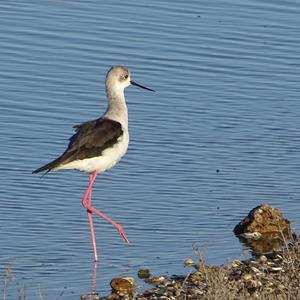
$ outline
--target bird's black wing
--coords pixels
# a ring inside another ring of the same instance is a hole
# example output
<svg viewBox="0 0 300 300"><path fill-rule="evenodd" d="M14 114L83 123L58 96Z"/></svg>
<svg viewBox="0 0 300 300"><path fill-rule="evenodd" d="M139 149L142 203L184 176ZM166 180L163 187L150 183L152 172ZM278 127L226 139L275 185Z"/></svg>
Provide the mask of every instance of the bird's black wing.
<svg viewBox="0 0 300 300"><path fill-rule="evenodd" d="M122 125L119 122L103 117L101 118L83 123L83 124L74 126L76 132L70 139L68 147L64 153L59 157L53 161L33 171L33 173L36 173L44 171L48 171L61 165L64 165L72 161L76 160L80 160L97 156L101 156L102 152L106 149L110 147L117 142L118 138L123 135Z"/></svg>

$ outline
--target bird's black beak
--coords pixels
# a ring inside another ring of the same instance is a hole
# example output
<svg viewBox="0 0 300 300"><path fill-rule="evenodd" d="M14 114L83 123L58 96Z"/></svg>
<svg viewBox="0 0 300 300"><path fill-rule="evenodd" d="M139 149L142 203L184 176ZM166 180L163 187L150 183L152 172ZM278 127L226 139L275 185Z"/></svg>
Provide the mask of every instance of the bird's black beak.
<svg viewBox="0 0 300 300"><path fill-rule="evenodd" d="M137 86L146 90L148 90L154 92L155 92L155 91L149 88L143 86L139 84L138 84L135 82L131 80L130 83L133 85Z"/></svg>

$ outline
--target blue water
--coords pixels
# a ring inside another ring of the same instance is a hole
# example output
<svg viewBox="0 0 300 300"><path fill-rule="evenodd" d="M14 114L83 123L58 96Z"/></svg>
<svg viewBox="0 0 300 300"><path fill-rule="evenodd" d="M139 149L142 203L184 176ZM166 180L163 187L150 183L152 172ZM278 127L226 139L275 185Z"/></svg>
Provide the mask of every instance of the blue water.
<svg viewBox="0 0 300 300"><path fill-rule="evenodd" d="M125 90L129 109L131 143L128 153L118 166L97 178L93 195L93 204L123 225L131 245L124 244L115 230L101 219L95 219L96 234L101 262L97 269L97 291L103 295L109 292L109 279L122 275L136 276L138 268L149 267L154 274L169 273L186 274L182 261L189 257L197 259L191 248L194 244L204 249L208 264L221 264L241 256L244 250L232 233L233 228L248 211L264 201L280 209L291 222L294 230L299 230L300 164L300 4L295 1L201 1L191 0L180 3L158 0L145 3L138 1L4 1L0 1L0 92L1 106L0 121L1 159L0 246L1 286L6 266L13 270L13 280L8 292L12 299L16 299L19 289L25 288L27 299L40 299L39 292L47 299L77 299L91 289L93 272L92 250L86 212L81 206L81 198L88 181L87 175L73 171L62 171L42 177L30 174L32 170L52 160L64 150L74 125L100 116L106 108L104 81L106 72L112 64L128 65L135 81L157 91L153 93L133 87Z"/></svg>

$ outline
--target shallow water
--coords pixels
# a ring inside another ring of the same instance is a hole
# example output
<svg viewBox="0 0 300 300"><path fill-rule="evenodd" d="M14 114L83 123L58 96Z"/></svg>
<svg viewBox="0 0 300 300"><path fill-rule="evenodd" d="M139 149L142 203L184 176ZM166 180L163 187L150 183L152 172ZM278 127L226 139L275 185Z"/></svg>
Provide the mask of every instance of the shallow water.
<svg viewBox="0 0 300 300"><path fill-rule="evenodd" d="M73 171L57 172L41 178L31 174L32 170L54 158L64 150L73 125L97 117L105 110L106 102L103 85L106 72L112 64L129 65L134 80L157 91L153 93L131 87L126 90L130 121L131 144L126 156L117 167L98 177L93 194L93 204L123 225L131 244L125 245L111 226L100 219L95 220L97 240L101 261L97 269L97 291L107 293L110 278L126 274L134 277L140 267L150 267L154 274L168 273L186 273L181 262L188 257L196 258L192 250L193 243L206 250L207 263L220 264L240 256L243 250L232 231L237 222L254 206L266 202L280 209L292 223L295 230L299 230L300 112L299 90L300 74L300 4L290 1L253 1L245 3L236 0L224 1L189 1L182 3L158 0L145 5L136 0L127 3L116 0L107 3L99 1L0 1L0 36L1 158L0 186L2 191L0 226L0 261L2 270L9 265L14 273L13 286L9 291L13 297L24 284L28 299L36 299L40 290L49 299L79 299L79 295L88 292L92 285L93 267L90 237L85 211L81 206L81 198L88 180L86 175Z"/></svg>

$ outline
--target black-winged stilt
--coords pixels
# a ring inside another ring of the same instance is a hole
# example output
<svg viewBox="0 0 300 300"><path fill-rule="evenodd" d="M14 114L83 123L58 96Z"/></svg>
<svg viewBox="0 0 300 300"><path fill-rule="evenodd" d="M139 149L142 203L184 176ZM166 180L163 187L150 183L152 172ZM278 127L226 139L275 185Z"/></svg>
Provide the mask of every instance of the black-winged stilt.
<svg viewBox="0 0 300 300"><path fill-rule="evenodd" d="M46 172L64 169L77 169L90 174L88 187L82 199L82 204L87 210L88 218L91 234L95 261L98 261L92 214L97 214L115 227L124 241L129 242L121 226L101 212L93 207L91 202L92 188L97 175L102 172L113 167L127 151L129 141L128 122L128 115L124 92L125 88L132 84L147 90L154 91L138 84L131 80L129 70L122 66L114 66L108 72L106 76L106 92L108 100L108 108L101 118L86 122L80 125L74 126L76 132L70 139L69 145L63 154L53 161L33 171L33 173Z"/></svg>

